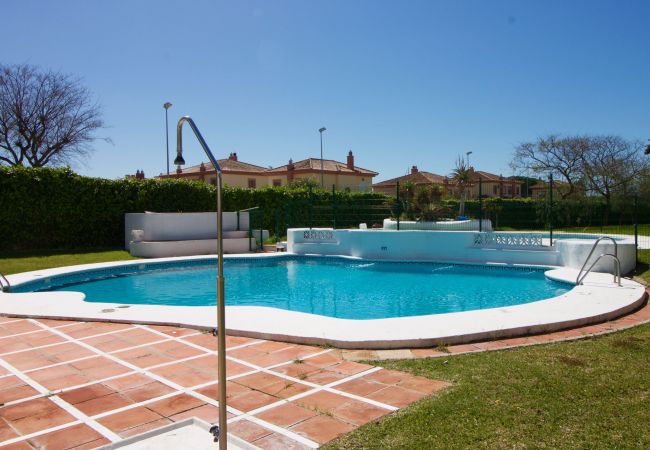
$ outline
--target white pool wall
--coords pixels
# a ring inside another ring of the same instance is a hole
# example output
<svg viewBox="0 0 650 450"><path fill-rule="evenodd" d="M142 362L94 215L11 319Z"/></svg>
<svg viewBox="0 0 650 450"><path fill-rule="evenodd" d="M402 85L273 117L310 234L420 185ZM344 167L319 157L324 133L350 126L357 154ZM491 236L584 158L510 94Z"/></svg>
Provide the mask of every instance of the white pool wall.
<svg viewBox="0 0 650 450"><path fill-rule="evenodd" d="M143 241L156 241L193 240L214 239L217 233L216 213L212 212L182 213L156 213L148 212L144 213L125 213L125 248L129 249L129 244L132 239L131 230L144 230L144 235ZM229 231L237 230L237 212L223 212L223 231ZM249 214L245 212L240 212L239 222L241 230L249 230Z"/></svg>
<svg viewBox="0 0 650 450"><path fill-rule="evenodd" d="M322 228L298 228L287 230L288 247L286 251L298 254L333 255L351 256L366 259L409 260L423 260L476 263L519 264L563 267L580 269L596 239L563 239L554 241L553 246L532 245L526 246L476 246L475 239L476 231L360 230L355 229L337 230ZM633 240L620 238L617 242L618 256L621 262L621 270L623 274L633 271L636 264L636 248ZM603 259L594 268L595 272L613 273L613 264L611 259ZM603 253L614 253L614 245L610 242L601 242L591 261Z"/></svg>

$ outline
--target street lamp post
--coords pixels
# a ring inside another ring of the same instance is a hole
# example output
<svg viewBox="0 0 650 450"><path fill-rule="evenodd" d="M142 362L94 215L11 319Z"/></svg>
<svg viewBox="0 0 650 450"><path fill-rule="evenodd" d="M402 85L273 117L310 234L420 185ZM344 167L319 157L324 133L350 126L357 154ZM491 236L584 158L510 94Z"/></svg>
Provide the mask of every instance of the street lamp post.
<svg viewBox="0 0 650 450"><path fill-rule="evenodd" d="M470 151L467 151L469 152L466 152L467 162L468 170L471 166L470 165L470 160L469 155L470 155L474 152Z"/></svg>
<svg viewBox="0 0 650 450"><path fill-rule="evenodd" d="M173 105L169 102L165 102L163 106L165 110L166 134L166 148L167 156L166 160L167 174L168 176L170 174L169 165L169 147L168 126L168 109Z"/></svg>
<svg viewBox="0 0 650 450"><path fill-rule="evenodd" d="M321 177L321 188L324 188L324 180L323 161L323 139L322 141L323 132L327 130L325 129L327 128L323 127L318 130L320 134L320 147Z"/></svg>

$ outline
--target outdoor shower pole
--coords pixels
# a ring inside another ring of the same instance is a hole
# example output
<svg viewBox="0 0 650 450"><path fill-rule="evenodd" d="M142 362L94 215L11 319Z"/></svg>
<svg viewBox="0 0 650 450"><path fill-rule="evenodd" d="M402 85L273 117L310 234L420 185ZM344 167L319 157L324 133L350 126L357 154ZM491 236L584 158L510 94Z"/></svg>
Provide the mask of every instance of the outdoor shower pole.
<svg viewBox="0 0 650 450"><path fill-rule="evenodd" d="M183 116L177 124L177 156L173 164L180 165L186 164L182 155L182 128L185 121L189 124L215 170L217 174L217 243L218 247L217 252L218 256L217 265L217 322L218 356L219 425L218 439L219 439L219 450L227 450L227 442L228 438L227 431L226 368L226 344L225 337L226 333L225 318L225 285L223 271L223 249L222 204L222 172L220 166L192 119L188 116Z"/></svg>

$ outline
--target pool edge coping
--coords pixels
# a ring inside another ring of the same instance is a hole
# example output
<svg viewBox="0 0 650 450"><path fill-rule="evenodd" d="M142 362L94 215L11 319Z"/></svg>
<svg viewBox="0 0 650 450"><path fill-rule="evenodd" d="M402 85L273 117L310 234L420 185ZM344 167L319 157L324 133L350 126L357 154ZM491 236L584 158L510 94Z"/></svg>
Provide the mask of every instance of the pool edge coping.
<svg viewBox="0 0 650 450"><path fill-rule="evenodd" d="M622 301L608 299L612 283L605 280L612 275L592 273L585 285L574 288L561 296L521 305L463 312L399 318L357 320L334 318L265 307L229 306L227 334L315 345L330 345L344 349L376 349L421 348L507 338L552 332L611 320L638 309L646 297L645 286L624 278L624 289L635 291ZM72 292L0 294L0 314L20 317L137 323L180 326L208 330L215 326L201 316L214 314L214 307L143 305L135 305L119 308L114 303L93 303L98 311L93 311L83 299L83 294ZM19 283L61 274L126 265L136 265L145 263L210 259L215 255L203 255L194 257L180 257L98 263L57 268L11 275L12 279L19 279ZM554 309L554 316L532 320L521 310L531 305L538 305L532 310L540 310L540 305ZM574 269L554 269L549 277L570 283L575 278ZM294 255L290 253L226 255L227 259L283 257ZM475 321L490 322L508 317L504 324L484 328L476 328ZM394 331L394 328L407 328L406 334L382 337L381 329ZM42 299L46 296L67 303L66 311L60 311L60 302L57 308ZM15 303L8 307L13 300L31 300L29 305L22 304L17 309ZM456 321L456 327L444 329L445 321ZM569 308L579 303L583 306L579 314ZM563 308L569 314L569 319L561 320ZM513 314L519 317L519 322L510 320ZM284 323L281 328L274 321ZM158 311L146 308L157 307ZM590 299L585 301L584 297L595 297Z"/></svg>

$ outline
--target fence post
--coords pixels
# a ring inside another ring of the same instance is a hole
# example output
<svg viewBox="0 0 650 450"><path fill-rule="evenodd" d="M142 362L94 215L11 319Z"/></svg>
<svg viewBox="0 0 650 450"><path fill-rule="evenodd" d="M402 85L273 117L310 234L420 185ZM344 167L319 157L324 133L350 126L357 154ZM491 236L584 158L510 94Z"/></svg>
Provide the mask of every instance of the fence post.
<svg viewBox="0 0 650 450"><path fill-rule="evenodd" d="M247 212L248 216L248 233L249 248L249 252L252 252L252 244L251 239L254 239L253 230L253 214L250 210Z"/></svg>
<svg viewBox="0 0 650 450"><path fill-rule="evenodd" d="M335 186L333 183L332 188L332 200L331 198L332 204L333 226L333 229L336 229L336 201Z"/></svg>
<svg viewBox="0 0 650 450"><path fill-rule="evenodd" d="M482 187L482 179L479 175L479 232L482 232L483 208Z"/></svg>
<svg viewBox="0 0 650 450"><path fill-rule="evenodd" d="M549 220L550 242L550 246L554 245L553 244L553 177L552 172L549 176Z"/></svg>
<svg viewBox="0 0 650 450"><path fill-rule="evenodd" d="M633 202L634 210L633 208L634 214L634 230L635 250L635 264L638 264L638 216L637 212L638 196L639 195L635 194L634 199L634 204Z"/></svg>
<svg viewBox="0 0 650 450"><path fill-rule="evenodd" d="M286 203L283 207L285 231L282 235L287 234L288 230L290 226L289 221L289 208Z"/></svg>
<svg viewBox="0 0 650 450"><path fill-rule="evenodd" d="M399 232L400 228L400 220L401 210L400 195L399 182L400 181L396 182L396 215L397 229Z"/></svg>
<svg viewBox="0 0 650 450"><path fill-rule="evenodd" d="M312 189L312 185L308 186L308 213L309 227L310 231L312 229L313 211L313 204Z"/></svg>
<svg viewBox="0 0 650 450"><path fill-rule="evenodd" d="M280 209L276 209L275 214L275 237L278 241L280 238L280 225L279 227L280 219Z"/></svg>
<svg viewBox="0 0 650 450"><path fill-rule="evenodd" d="M259 228L260 238L259 245L258 249L261 250L263 249L263 229L264 215L263 210L259 209L259 219L260 217L259 224Z"/></svg>
<svg viewBox="0 0 650 450"><path fill-rule="evenodd" d="M240 229L240 211L238 210L236 214L237 220L237 228L236 228L238 232Z"/></svg>

